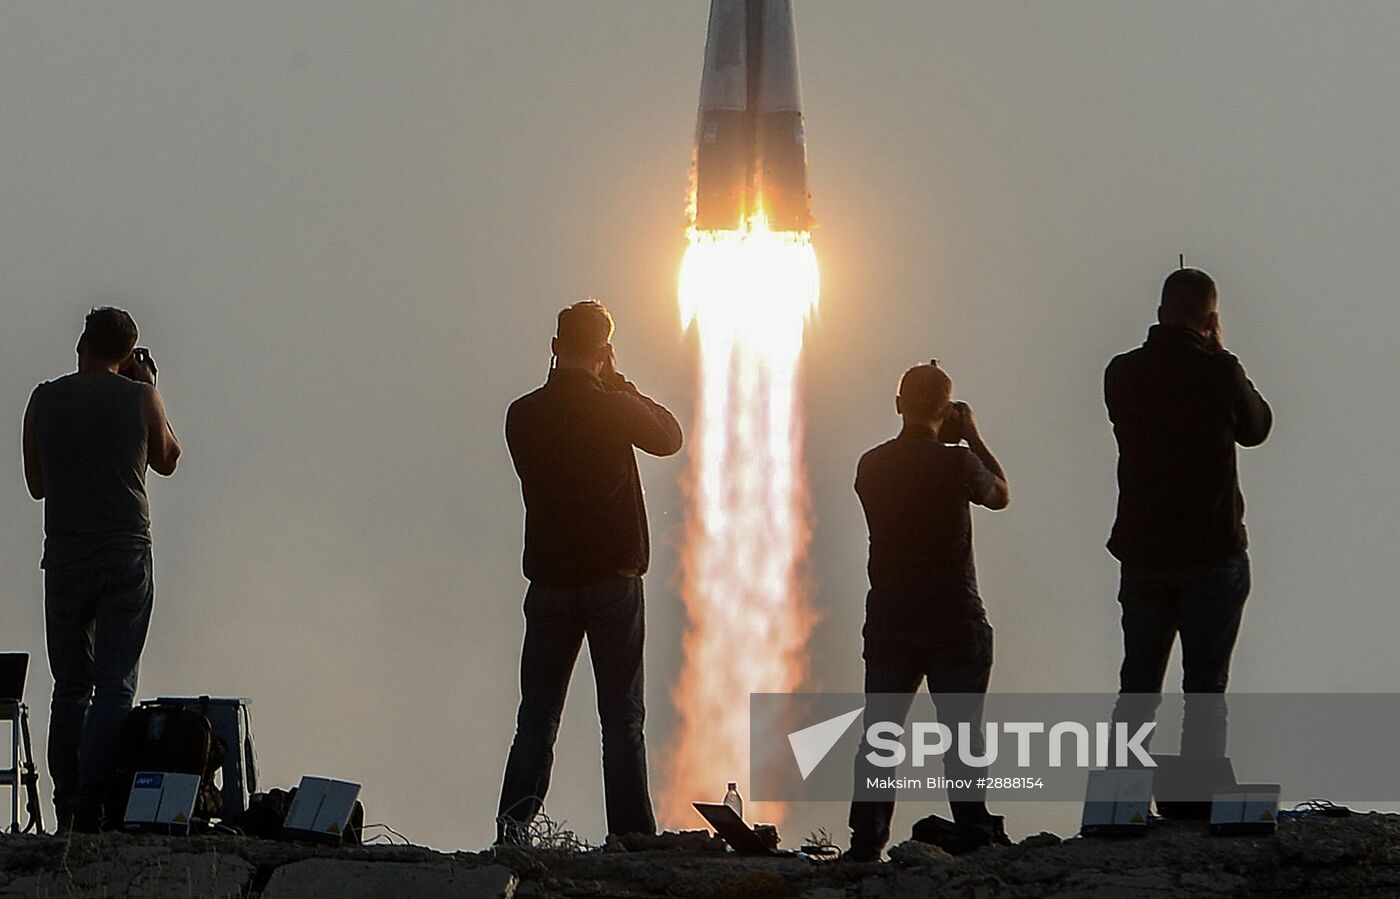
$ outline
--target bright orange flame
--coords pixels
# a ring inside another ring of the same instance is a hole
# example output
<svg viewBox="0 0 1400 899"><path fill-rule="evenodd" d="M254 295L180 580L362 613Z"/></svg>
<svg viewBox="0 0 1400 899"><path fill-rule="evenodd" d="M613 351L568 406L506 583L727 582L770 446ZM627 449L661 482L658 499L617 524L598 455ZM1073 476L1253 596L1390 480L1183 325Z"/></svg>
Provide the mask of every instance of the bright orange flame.
<svg viewBox="0 0 1400 899"><path fill-rule="evenodd" d="M797 690L804 678L806 644L814 619L798 576L809 540L797 377L804 327L816 306L820 286L816 257L808 233L772 232L760 218L747 231L689 232L689 245L680 270L679 293L683 325L697 327L700 346L699 400L691 445L690 506L682 565L683 593L689 619L682 676L673 696L681 718L663 793L663 820L673 826L695 826L692 800L723 797L726 781L738 781L746 794L749 783L749 693ZM777 804L754 804L745 808L745 818L779 823L783 809Z"/></svg>

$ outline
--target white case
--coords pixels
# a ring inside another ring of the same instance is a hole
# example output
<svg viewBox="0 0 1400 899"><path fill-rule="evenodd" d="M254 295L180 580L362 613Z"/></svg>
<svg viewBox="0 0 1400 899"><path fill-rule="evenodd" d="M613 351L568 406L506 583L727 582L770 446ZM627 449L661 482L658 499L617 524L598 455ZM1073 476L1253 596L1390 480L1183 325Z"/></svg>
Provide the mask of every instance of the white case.
<svg viewBox="0 0 1400 899"><path fill-rule="evenodd" d="M1118 834L1142 832L1146 830L1148 821L1153 779L1153 771L1142 769L1107 769L1089 771L1081 829L1084 834Z"/></svg>
<svg viewBox="0 0 1400 899"><path fill-rule="evenodd" d="M360 784L313 776L303 776L282 828L290 835L327 842L340 842L348 824L361 788Z"/></svg>
<svg viewBox="0 0 1400 899"><path fill-rule="evenodd" d="M200 775L165 772L137 772L134 777L124 819L126 827L167 829L173 832L188 833L191 823L201 781Z"/></svg>
<svg viewBox="0 0 1400 899"><path fill-rule="evenodd" d="M1217 834L1244 833L1269 833L1275 831L1281 787L1277 784L1240 784L1218 792L1213 796L1211 809L1210 832Z"/></svg>

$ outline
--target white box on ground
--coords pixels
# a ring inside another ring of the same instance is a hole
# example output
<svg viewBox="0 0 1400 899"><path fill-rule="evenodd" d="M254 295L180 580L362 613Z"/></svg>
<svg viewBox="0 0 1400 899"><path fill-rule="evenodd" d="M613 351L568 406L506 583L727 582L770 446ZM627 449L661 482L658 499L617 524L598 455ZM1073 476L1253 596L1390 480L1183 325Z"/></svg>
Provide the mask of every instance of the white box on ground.
<svg viewBox="0 0 1400 899"><path fill-rule="evenodd" d="M288 835L321 841L340 842L350 821L361 786L355 783L314 776L303 776L282 828Z"/></svg>
<svg viewBox="0 0 1400 899"><path fill-rule="evenodd" d="M165 772L137 772L134 777L124 819L125 825L130 828L155 828L187 833L191 824L201 782L200 775Z"/></svg>
<svg viewBox="0 0 1400 899"><path fill-rule="evenodd" d="M1152 771L1143 769L1107 769L1090 771L1088 777L1081 832L1087 834L1128 834L1146 831L1153 780Z"/></svg>
<svg viewBox="0 0 1400 899"><path fill-rule="evenodd" d="M1216 834L1249 833L1272 833L1276 827L1281 786L1277 784L1238 784L1214 793L1211 808L1210 831Z"/></svg>

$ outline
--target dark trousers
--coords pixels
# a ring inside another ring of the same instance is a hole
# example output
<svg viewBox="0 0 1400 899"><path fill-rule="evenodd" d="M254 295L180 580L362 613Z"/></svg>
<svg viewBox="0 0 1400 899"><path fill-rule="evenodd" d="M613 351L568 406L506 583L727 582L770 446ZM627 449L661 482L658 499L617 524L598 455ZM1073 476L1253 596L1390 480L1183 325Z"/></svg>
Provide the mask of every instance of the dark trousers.
<svg viewBox="0 0 1400 899"><path fill-rule="evenodd" d="M915 694L926 679L939 720L953 731L954 746L942 756L945 777L975 779L983 770L966 766L957 755L958 723L969 723L969 752L980 757L985 749L982 725L983 696L988 687L993 655L992 628L982 620L957 629L947 640L939 640L922 649L867 639L864 652L866 705L863 716L863 737L854 763L854 796L875 798L854 798L850 808L851 848L881 850L889 841L896 791L867 789L867 778L894 776L894 770L877 768L865 758L870 751L864 735L872 724L882 721L905 722ZM958 824L984 824L989 820L984 787L950 790L949 800L953 817Z"/></svg>
<svg viewBox="0 0 1400 899"><path fill-rule="evenodd" d="M45 618L47 651L54 683L48 739L48 765L54 785L54 801L63 819L65 809L96 806L105 796L117 734L134 701L140 657L146 640L153 603L152 551L145 549L109 553L85 563L45 571Z"/></svg>
<svg viewBox="0 0 1400 899"><path fill-rule="evenodd" d="M549 786L556 739L570 679L583 640L586 636L596 684L598 710L601 726L606 816L609 834L657 833L649 791L643 727L645 715L643 672L644 603L641 577L619 577L583 587L563 588L530 584L524 603L526 626L520 673L521 698L515 735L507 761L498 813L498 840L511 840L517 827L528 823L541 808Z"/></svg>
<svg viewBox="0 0 1400 899"><path fill-rule="evenodd" d="M1123 566L1119 596L1124 644L1124 657L1120 672L1120 693L1113 720L1136 724L1152 720L1160 703L1164 677L1174 643L1179 634L1182 649L1183 691L1186 695L1182 740L1182 755L1224 756L1226 748L1227 711L1223 695L1228 684L1229 668L1251 582L1249 558L1243 553L1220 562L1172 569L1139 569Z"/></svg>

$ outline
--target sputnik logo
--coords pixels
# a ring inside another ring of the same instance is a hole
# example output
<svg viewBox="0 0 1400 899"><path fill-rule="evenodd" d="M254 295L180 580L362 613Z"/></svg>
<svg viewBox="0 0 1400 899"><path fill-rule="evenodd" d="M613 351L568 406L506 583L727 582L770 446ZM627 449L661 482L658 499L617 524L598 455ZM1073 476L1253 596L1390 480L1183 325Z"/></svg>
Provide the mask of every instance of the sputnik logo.
<svg viewBox="0 0 1400 899"><path fill-rule="evenodd" d="M788 734L788 740L799 769L800 775L804 781L826 756L849 728L852 723L863 711L865 707L861 707Z"/></svg>

